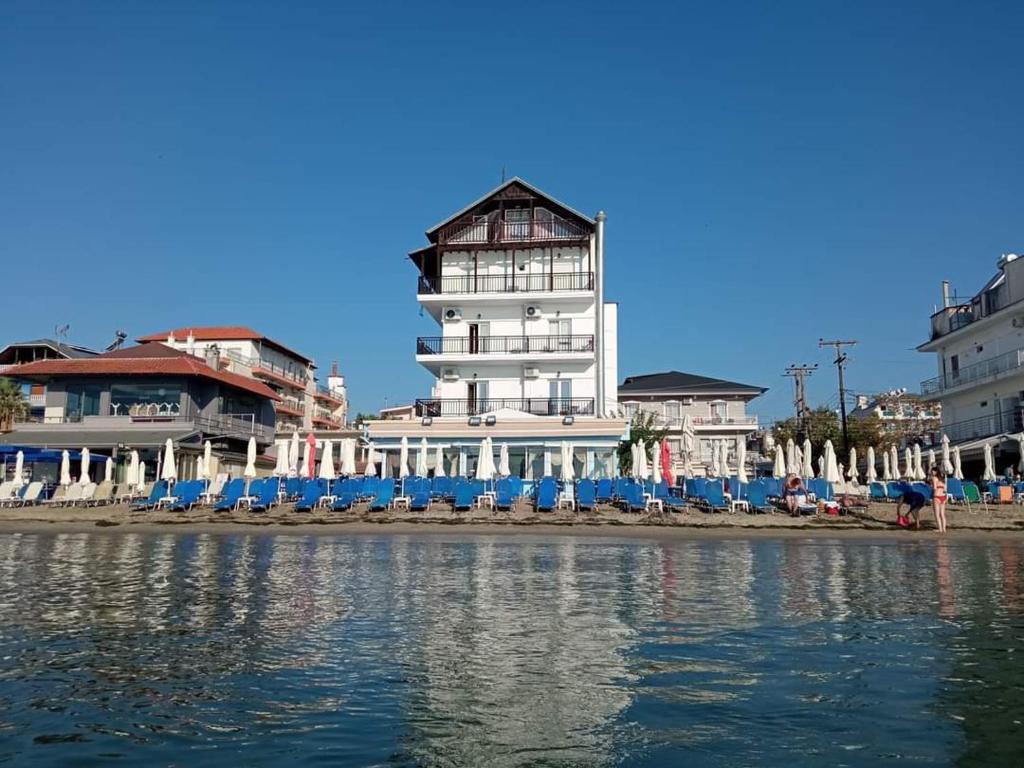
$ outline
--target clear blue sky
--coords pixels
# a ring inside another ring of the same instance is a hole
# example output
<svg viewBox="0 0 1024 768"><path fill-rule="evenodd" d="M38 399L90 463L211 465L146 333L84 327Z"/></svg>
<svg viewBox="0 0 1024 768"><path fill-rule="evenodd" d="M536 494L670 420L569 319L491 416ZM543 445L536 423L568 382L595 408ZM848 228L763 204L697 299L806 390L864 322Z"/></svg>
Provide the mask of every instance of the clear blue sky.
<svg viewBox="0 0 1024 768"><path fill-rule="evenodd" d="M404 254L425 243L423 230L497 184L503 166L585 212L608 211L608 297L621 302L619 376L673 368L771 387L756 409L764 417L785 416L791 409L791 382L780 375L789 362L828 363L819 336L856 338L848 376L854 392L917 386L935 364L911 348L923 341L942 278L971 293L989 277L999 253L1024 249L1024 54L1024 2L803 3L256 3L0 3L0 258L3 264L3 341L50 335L56 323L71 323L74 342L101 346L121 327L134 336L183 325L248 324L315 357L323 371L337 358L348 376L353 406L363 411L429 394L430 376L414 363L414 337L437 329L415 303L415 271ZM835 369L823 369L809 383L813 402L835 402Z"/></svg>

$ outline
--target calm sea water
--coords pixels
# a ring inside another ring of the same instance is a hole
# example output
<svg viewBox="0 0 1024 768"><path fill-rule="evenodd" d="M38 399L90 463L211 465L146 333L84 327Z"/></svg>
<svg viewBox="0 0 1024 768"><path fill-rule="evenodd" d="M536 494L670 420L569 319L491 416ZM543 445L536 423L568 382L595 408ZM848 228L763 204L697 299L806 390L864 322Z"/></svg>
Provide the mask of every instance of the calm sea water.
<svg viewBox="0 0 1024 768"><path fill-rule="evenodd" d="M325 537L97 534L0 536L0 761L35 765L313 765L464 766L1021 765L1024 757L1024 550L1020 544L782 540L663 542L566 538Z"/></svg>

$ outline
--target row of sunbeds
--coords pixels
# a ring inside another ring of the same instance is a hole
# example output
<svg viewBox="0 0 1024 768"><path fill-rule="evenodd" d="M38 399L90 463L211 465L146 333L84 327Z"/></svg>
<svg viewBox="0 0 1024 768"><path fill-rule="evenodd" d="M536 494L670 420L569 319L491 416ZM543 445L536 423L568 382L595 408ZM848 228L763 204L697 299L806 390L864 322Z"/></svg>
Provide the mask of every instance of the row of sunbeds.
<svg viewBox="0 0 1024 768"><path fill-rule="evenodd" d="M876 481L869 484L869 496L874 501L898 501L903 495L907 486L912 490L921 494L927 501L931 501L933 495L930 485L924 482L889 481L891 482ZM947 495L950 502L957 503L982 503L982 494L976 483L969 481L963 481L949 476L946 480Z"/></svg>

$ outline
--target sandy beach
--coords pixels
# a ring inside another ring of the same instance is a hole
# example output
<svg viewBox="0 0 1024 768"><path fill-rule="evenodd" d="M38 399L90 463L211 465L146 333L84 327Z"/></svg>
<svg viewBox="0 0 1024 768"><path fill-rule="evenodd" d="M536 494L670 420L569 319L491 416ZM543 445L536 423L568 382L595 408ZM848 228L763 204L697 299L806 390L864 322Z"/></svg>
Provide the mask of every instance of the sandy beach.
<svg viewBox="0 0 1024 768"><path fill-rule="evenodd" d="M895 525L895 505L873 504L850 515L791 518L786 514L705 513L698 510L647 515L626 514L611 506L587 513L562 512L537 515L529 505L523 504L508 512L475 511L455 513L446 505L435 505L426 513L370 512L364 507L347 512L320 510L310 513L294 512L289 504L264 512L217 512L201 507L187 512L135 511L124 505L77 508L35 506L0 510L0 533L102 531L116 532L251 533L310 535L431 534L503 535L507 536L568 535L593 537L688 538L804 537L809 536L891 538L939 538L927 510L920 531L905 530ZM948 513L951 539L1024 538L1024 506L953 508Z"/></svg>

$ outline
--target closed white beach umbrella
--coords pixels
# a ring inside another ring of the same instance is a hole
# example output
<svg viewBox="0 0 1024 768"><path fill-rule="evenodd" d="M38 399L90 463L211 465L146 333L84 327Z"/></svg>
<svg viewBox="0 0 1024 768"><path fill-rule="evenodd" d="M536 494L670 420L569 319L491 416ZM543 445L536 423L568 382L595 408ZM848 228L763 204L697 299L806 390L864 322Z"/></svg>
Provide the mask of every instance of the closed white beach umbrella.
<svg viewBox="0 0 1024 768"><path fill-rule="evenodd" d="M289 477L299 477L300 442L298 431L293 431L289 446L288 456L289 464Z"/></svg>
<svg viewBox="0 0 1024 768"><path fill-rule="evenodd" d="M958 479L963 480L963 472L961 462L960 447L956 446L953 451L953 476Z"/></svg>
<svg viewBox="0 0 1024 768"><path fill-rule="evenodd" d="M389 471L387 455L387 450L381 450L379 458L379 475L382 479L390 476Z"/></svg>
<svg viewBox="0 0 1024 768"><path fill-rule="evenodd" d="M484 438L479 445L476 470L475 475L475 479L480 480L490 480L492 476L490 466L488 440Z"/></svg>
<svg viewBox="0 0 1024 768"><path fill-rule="evenodd" d="M846 474L848 479L855 483L859 483L859 473L857 467L857 452L855 447L850 447L848 470Z"/></svg>
<svg viewBox="0 0 1024 768"><path fill-rule="evenodd" d="M208 480L212 480L212 444L210 440L206 440L204 444L202 472L200 479Z"/></svg>
<svg viewBox="0 0 1024 768"><path fill-rule="evenodd" d="M70 462L70 455L68 450L64 450L62 453L60 472L60 484L65 487L71 485Z"/></svg>
<svg viewBox="0 0 1024 768"><path fill-rule="evenodd" d="M90 482L90 453L88 448L83 447L81 451L80 473L79 480L80 484L84 485Z"/></svg>
<svg viewBox="0 0 1024 768"><path fill-rule="evenodd" d="M738 480L741 484L745 484L749 482L745 466L746 462L746 453L745 440L739 438L737 442L737 471L736 475Z"/></svg>
<svg viewBox="0 0 1024 768"><path fill-rule="evenodd" d="M332 482L336 476L333 445L332 440L326 439L323 443L321 459L318 477Z"/></svg>
<svg viewBox="0 0 1024 768"><path fill-rule="evenodd" d="M276 463L273 474L277 477L283 477L287 475L289 471L288 462L288 445L287 441L275 441Z"/></svg>
<svg viewBox="0 0 1024 768"><path fill-rule="evenodd" d="M711 459L709 470L712 477L719 477L722 473L720 449L717 442L712 442Z"/></svg>
<svg viewBox="0 0 1024 768"><path fill-rule="evenodd" d="M573 451L572 444L567 441L562 441L561 446L561 480L566 483L572 482L574 478Z"/></svg>
<svg viewBox="0 0 1024 768"><path fill-rule="evenodd" d="M421 439L420 447L417 453L416 465L415 470L415 474L420 477L426 477L428 473L427 460L427 456L429 448L427 440L425 437Z"/></svg>
<svg viewBox="0 0 1024 768"><path fill-rule="evenodd" d="M24 453L20 449L16 454L14 476L13 481L19 487L24 484Z"/></svg>
<svg viewBox="0 0 1024 768"><path fill-rule="evenodd" d="M165 481L172 482L177 479L177 468L176 461L172 439L168 438L165 443L165 447L162 462L161 475L161 479ZM255 444L254 438L252 443Z"/></svg>
<svg viewBox="0 0 1024 768"><path fill-rule="evenodd" d="M140 464L138 450L132 450L130 454L127 472L126 482L129 487L133 488L142 484L139 475L139 468Z"/></svg>
<svg viewBox="0 0 1024 768"><path fill-rule="evenodd" d="M643 440L638 440L637 445L639 465L637 479L643 479L647 477L649 473L649 464L647 454L647 447Z"/></svg>
<svg viewBox="0 0 1024 768"><path fill-rule="evenodd" d="M803 461L802 472L803 476L809 478L813 476L812 453L812 447L810 439L808 438L804 440L802 451L803 449Z"/></svg>
<svg viewBox="0 0 1024 768"><path fill-rule="evenodd" d="M140 460L139 462L137 478L137 486L140 487L144 485L146 481L146 472L147 470L145 462Z"/></svg>
<svg viewBox="0 0 1024 768"><path fill-rule="evenodd" d="M947 475L953 475L954 469L951 460L950 442L947 435L943 434L942 439L942 445L941 449L942 455L942 466L943 472Z"/></svg>
<svg viewBox="0 0 1024 768"><path fill-rule="evenodd" d="M374 476L376 473L376 461L375 452L373 446L369 446L367 453L366 464L364 468L364 476Z"/></svg>
<svg viewBox="0 0 1024 768"><path fill-rule="evenodd" d="M459 466L459 477L468 477L468 457L464 446L460 446L458 458ZM550 469L550 462L545 465Z"/></svg>
<svg viewBox="0 0 1024 768"><path fill-rule="evenodd" d="M435 477L445 477L444 460L442 445L437 445L435 449Z"/></svg>
<svg viewBox="0 0 1024 768"><path fill-rule="evenodd" d="M631 459L630 476L634 478L636 477L639 465L639 461L637 447L636 443L630 443L630 449Z"/></svg>
<svg viewBox="0 0 1024 768"><path fill-rule="evenodd" d="M841 479L841 474L838 467L836 453L831 441L827 440L825 444L824 453L824 467L823 476L826 481L830 483L838 483Z"/></svg>
<svg viewBox="0 0 1024 768"><path fill-rule="evenodd" d="M662 480L661 463L661 453L656 446L652 453L652 456L650 478L653 484L656 485Z"/></svg>
<svg viewBox="0 0 1024 768"><path fill-rule="evenodd" d="M868 446L866 453L866 480L869 484L877 481L877 474L875 464L875 452L873 446Z"/></svg>
<svg viewBox="0 0 1024 768"><path fill-rule="evenodd" d="M403 436L400 442L399 460L398 475L400 479L403 479L409 475L409 468L408 464L409 458L409 446L407 437Z"/></svg>
<svg viewBox="0 0 1024 768"><path fill-rule="evenodd" d="M773 469L773 476L778 479L783 479L786 475L786 466L783 447L776 443L775 450L775 459Z"/></svg>
<svg viewBox="0 0 1024 768"><path fill-rule="evenodd" d="M342 474L348 477L353 477L356 473L356 440L353 438L347 438L342 443L342 463L341 470Z"/></svg>
<svg viewBox="0 0 1024 768"><path fill-rule="evenodd" d="M255 437L250 437L247 446L247 455L246 464L243 471L243 477L250 480L256 477L256 469L255 465L257 454L257 449Z"/></svg>
<svg viewBox="0 0 1024 768"><path fill-rule="evenodd" d="M1017 467L1019 472L1024 473L1024 433L1019 433L1017 436L1019 456L1018 467Z"/></svg>
<svg viewBox="0 0 1024 768"><path fill-rule="evenodd" d="M204 464L204 458L201 453L196 460L196 479L204 479L206 471Z"/></svg>
<svg viewBox="0 0 1024 768"><path fill-rule="evenodd" d="M795 444L791 437L786 441L786 470L787 474L800 474L800 465L797 461Z"/></svg>
<svg viewBox="0 0 1024 768"><path fill-rule="evenodd" d="M315 462L315 457L313 454L315 450L313 442L308 439L304 442L303 455L303 460L299 472L299 476L306 479L312 479L311 466Z"/></svg>
<svg viewBox="0 0 1024 768"><path fill-rule="evenodd" d="M914 469L914 477L918 480L923 480L926 476L922 461L922 452L919 444L915 444L913 449Z"/></svg>
<svg viewBox="0 0 1024 768"><path fill-rule="evenodd" d="M984 448L984 471L982 479L987 482L993 482L997 480L994 464L994 457L991 443L985 443Z"/></svg>
<svg viewBox="0 0 1024 768"><path fill-rule="evenodd" d="M104 482L109 484L113 482L113 477L114 463L112 457L107 457L105 464Z"/></svg>
<svg viewBox="0 0 1024 768"><path fill-rule="evenodd" d="M929 449L927 456L927 469L929 473L936 465L936 455L934 449Z"/></svg>
<svg viewBox="0 0 1024 768"><path fill-rule="evenodd" d="M822 478L824 477L825 473L826 458L823 452L818 458L817 465L818 466L817 477Z"/></svg>
<svg viewBox="0 0 1024 768"><path fill-rule="evenodd" d="M912 450L908 447L904 451L904 471L903 476L910 480L916 479L916 468L914 463Z"/></svg>
<svg viewBox="0 0 1024 768"><path fill-rule="evenodd" d="M681 449L683 453L692 457L692 454L695 449L695 429L692 417L689 413L683 415L681 427Z"/></svg>
<svg viewBox="0 0 1024 768"><path fill-rule="evenodd" d="M545 448L543 458L543 477L553 477L552 460L550 449ZM634 473L636 469L636 460L634 457Z"/></svg>
<svg viewBox="0 0 1024 768"><path fill-rule="evenodd" d="M499 460L498 475L505 477L509 477L511 474L509 450L507 443L502 443L500 447Z"/></svg>
<svg viewBox="0 0 1024 768"><path fill-rule="evenodd" d="M683 455L683 476L688 479L693 478L693 469L690 454L685 452Z"/></svg>
<svg viewBox="0 0 1024 768"><path fill-rule="evenodd" d="M767 432L764 437L764 451L766 455L773 454L775 449L775 439L773 433Z"/></svg>
<svg viewBox="0 0 1024 768"><path fill-rule="evenodd" d="M722 456L722 468L723 476L731 476L731 471L729 465L729 441L724 439L720 441L720 448Z"/></svg>
<svg viewBox="0 0 1024 768"><path fill-rule="evenodd" d="M889 451L890 467L892 474L892 479L897 480L900 478L901 474L897 448L895 444L892 444Z"/></svg>
<svg viewBox="0 0 1024 768"><path fill-rule="evenodd" d="M882 455L883 459L883 472L882 479L887 482L888 482L894 479L890 466L890 456L888 451L883 451Z"/></svg>

